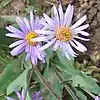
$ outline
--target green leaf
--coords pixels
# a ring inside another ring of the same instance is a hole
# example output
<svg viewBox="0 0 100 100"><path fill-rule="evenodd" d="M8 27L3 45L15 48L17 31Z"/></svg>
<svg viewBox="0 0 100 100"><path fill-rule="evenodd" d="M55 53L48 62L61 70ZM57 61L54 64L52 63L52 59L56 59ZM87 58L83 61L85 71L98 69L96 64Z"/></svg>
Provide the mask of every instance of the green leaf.
<svg viewBox="0 0 100 100"><path fill-rule="evenodd" d="M71 80L72 77L76 76L79 72L80 71L76 70L73 68L69 66L67 66L68 64L65 66L64 67L63 63L58 60L59 61L53 61L53 62L58 70L59 70L59 73L63 80L66 81Z"/></svg>
<svg viewBox="0 0 100 100"><path fill-rule="evenodd" d="M53 54L53 50L49 48L50 49L46 49L46 60L47 66L47 70L49 70L49 65L51 57L52 59Z"/></svg>
<svg viewBox="0 0 100 100"><path fill-rule="evenodd" d="M27 90L28 84L26 82L23 87L26 91L27 89L26 100L32 100L32 95L29 94L31 94L29 90Z"/></svg>
<svg viewBox="0 0 100 100"><path fill-rule="evenodd" d="M76 87L78 87L78 86L91 92L99 95L100 93L100 87L97 85L95 80L89 76L88 77L85 73L81 72L79 74L73 77L72 78L73 84L72 85Z"/></svg>
<svg viewBox="0 0 100 100"><path fill-rule="evenodd" d="M87 100L87 98L82 92L77 89L74 88L75 91L77 96L79 99L80 100Z"/></svg>
<svg viewBox="0 0 100 100"><path fill-rule="evenodd" d="M27 91L26 100L32 100L32 96L31 96L29 91Z"/></svg>
<svg viewBox="0 0 100 100"><path fill-rule="evenodd" d="M7 64L11 61L8 59L7 58L7 57L4 58L4 57L0 55L0 61L1 61L6 64ZM6 54L4 55L6 56Z"/></svg>
<svg viewBox="0 0 100 100"><path fill-rule="evenodd" d="M53 89L58 96L60 96L60 100L62 97L62 88L61 84L57 78L55 76L54 83L52 86ZM50 97L51 99L49 100L55 100L55 99L51 94Z"/></svg>
<svg viewBox="0 0 100 100"><path fill-rule="evenodd" d="M58 50L57 53L57 55L60 61L54 61L55 65L56 64L58 70L59 68L60 74L62 76L63 80L72 80L72 85L75 87L80 87L86 89L91 92L96 94L100 94L100 88L96 83L96 82L92 77L88 76L83 72L79 70L74 69L73 64L74 66L74 60L68 60L64 55L63 57L60 50Z"/></svg>
<svg viewBox="0 0 100 100"><path fill-rule="evenodd" d="M60 82L55 74L55 73L52 68L49 68L49 71L47 68L46 66L46 68L43 75L45 78L50 84L56 94L61 98L62 98L62 86ZM55 100L55 99L48 91L42 84L41 87L41 88L45 88L46 89L44 93L44 100Z"/></svg>
<svg viewBox="0 0 100 100"><path fill-rule="evenodd" d="M60 49L58 49L57 52L56 52L59 59L61 63L65 66L69 67L73 67L74 62L74 58L70 56L71 60L67 59L64 54L63 56L62 54L62 50Z"/></svg>
<svg viewBox="0 0 100 100"><path fill-rule="evenodd" d="M75 70L73 66L74 65L74 58L71 57L72 60L67 59L64 55L62 55L62 52L61 49L58 49L56 53L57 53L57 56L58 56L58 60L55 60L53 61L57 68L57 69L59 69L60 72L61 72L61 75L63 78L67 78L68 76L69 78L76 75L80 72L78 70ZM63 74L65 74L65 77L63 77ZM65 79L64 80L65 80Z"/></svg>
<svg viewBox="0 0 100 100"><path fill-rule="evenodd" d="M95 93L96 94L100 94L100 88L96 83L96 82L92 77L88 76L84 73L80 71L67 66L66 64L66 67L62 64L59 62L55 62L55 63L57 67L60 71L60 75L61 75L64 81L66 81L70 80L71 81L72 79L72 85L75 87L80 87L86 89L91 92Z"/></svg>
<svg viewBox="0 0 100 100"><path fill-rule="evenodd" d="M24 71L17 79L15 79L7 88L7 95L11 94L17 86L18 87L20 88L24 86L25 83L26 85L27 81L28 71L33 67L29 67L25 70Z"/></svg>
<svg viewBox="0 0 100 100"><path fill-rule="evenodd" d="M49 49L44 50L46 51L46 56L47 60L51 60L50 59L53 55L53 50L49 48Z"/></svg>
<svg viewBox="0 0 100 100"><path fill-rule="evenodd" d="M2 50L3 49L7 51L8 49L9 51L9 49L8 45L11 44L12 40L4 35L8 32L7 31L5 28L0 28L0 49Z"/></svg>
<svg viewBox="0 0 100 100"><path fill-rule="evenodd" d="M20 61L17 59L14 60L14 61L6 66L4 70L0 75L0 94L4 92L5 92L5 90L10 83L15 79L17 78L15 77L18 77L22 71L21 72L20 65Z"/></svg>

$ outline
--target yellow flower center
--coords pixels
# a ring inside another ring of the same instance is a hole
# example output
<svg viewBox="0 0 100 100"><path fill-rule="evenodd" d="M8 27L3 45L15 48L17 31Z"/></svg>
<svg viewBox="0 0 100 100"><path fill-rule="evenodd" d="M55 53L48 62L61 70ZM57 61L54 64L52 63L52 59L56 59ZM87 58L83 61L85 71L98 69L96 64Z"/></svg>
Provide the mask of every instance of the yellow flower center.
<svg viewBox="0 0 100 100"><path fill-rule="evenodd" d="M65 27L61 27L56 29L56 33L55 37L59 40L65 42L72 39L72 30L71 32L70 28Z"/></svg>
<svg viewBox="0 0 100 100"><path fill-rule="evenodd" d="M25 39L28 45L29 45L33 46L37 44L37 42L33 41L30 40L34 38L38 36L37 35L35 32L30 32L26 35Z"/></svg>

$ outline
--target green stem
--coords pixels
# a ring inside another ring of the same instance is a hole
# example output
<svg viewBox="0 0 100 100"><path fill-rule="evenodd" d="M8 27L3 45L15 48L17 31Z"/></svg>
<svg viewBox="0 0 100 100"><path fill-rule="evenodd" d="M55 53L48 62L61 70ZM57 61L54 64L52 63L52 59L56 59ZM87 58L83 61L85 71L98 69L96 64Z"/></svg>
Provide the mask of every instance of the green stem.
<svg viewBox="0 0 100 100"><path fill-rule="evenodd" d="M29 86L31 79L33 73L33 69L32 69L29 75L28 80L28 86Z"/></svg>
<svg viewBox="0 0 100 100"><path fill-rule="evenodd" d="M59 96L58 98L58 96L53 90L50 86L46 81L39 71L37 67L37 66L34 67L35 71L35 72L41 81L44 85L51 93L55 98L57 100L61 100Z"/></svg>
<svg viewBox="0 0 100 100"><path fill-rule="evenodd" d="M86 93L88 93L91 97L95 98L95 95L88 91L89 90L83 89Z"/></svg>
<svg viewBox="0 0 100 100"><path fill-rule="evenodd" d="M73 92L68 85L64 85L64 86L67 91L71 96L73 99L74 100L78 100L78 99L74 93ZM56 74L57 78L58 76L59 81L63 82L63 81L58 72L55 66L52 64L51 66L54 70Z"/></svg>
<svg viewBox="0 0 100 100"><path fill-rule="evenodd" d="M27 74L27 82L25 82L25 88L24 86L25 92L25 100L26 100L27 94L30 92L27 90L29 87L32 76L33 70L32 68L31 71L29 70L31 72ZM29 67L26 63L25 61L25 65L28 67ZM29 75L28 76L28 74L29 74Z"/></svg>

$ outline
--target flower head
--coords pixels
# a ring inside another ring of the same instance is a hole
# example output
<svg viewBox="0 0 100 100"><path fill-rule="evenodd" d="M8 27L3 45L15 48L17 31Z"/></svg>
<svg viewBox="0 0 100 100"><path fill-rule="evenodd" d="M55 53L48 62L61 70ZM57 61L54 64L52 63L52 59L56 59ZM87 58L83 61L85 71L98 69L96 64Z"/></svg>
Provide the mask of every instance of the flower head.
<svg viewBox="0 0 100 100"><path fill-rule="evenodd" d="M21 29L18 29L10 25L11 26L6 27L7 30L11 32L7 34L6 35L6 36L16 38L19 40L13 43L9 46L10 48L15 47L11 52L11 55L15 56L19 54L24 51L25 51L27 55L26 56L25 60L27 61L27 60L31 59L31 60L34 65L37 64L37 59L39 59L44 62L45 62L45 55L44 51L40 52L38 49L42 46L41 40L42 41L43 40L47 38L43 35L41 35L34 31L37 30L41 30L43 27L44 26L40 24L41 19L40 21L38 16L37 18L36 16L35 20L32 12L30 12L30 21L27 20L27 18L24 18L23 20L18 17L16 20L20 28ZM38 42L34 40L35 41L31 41L32 38L36 38L41 41Z"/></svg>
<svg viewBox="0 0 100 100"><path fill-rule="evenodd" d="M26 92L23 88L21 93L17 90L15 90L16 94L18 98L18 100L25 100L25 98ZM38 92L37 92L34 94L32 94L32 100L43 100L43 97L41 97L40 92L39 90ZM6 96L6 100L16 100L16 99L9 97Z"/></svg>
<svg viewBox="0 0 100 100"><path fill-rule="evenodd" d="M54 14L53 18L51 18L46 14L44 14L44 21L42 23L44 26L46 30L45 31L43 30L39 31L39 30L35 32L38 32L42 34L44 34L49 37L48 41L45 41L48 43L46 44L40 48L41 51L51 46L52 46L53 50L55 50L55 51L60 47L62 49L62 53L66 55L65 56L69 59L70 59L70 56L76 57L76 55L79 55L71 48L73 47L77 50L81 51L82 52L86 51L87 49L86 47L76 40L77 39L83 40L86 41L90 40L79 36L88 36L89 34L87 32L83 31L85 29L89 27L89 24L81 25L87 18L85 14L81 19L80 19L73 25L71 25L72 20L73 16L73 5L71 5L69 4L67 9L66 10L65 14L64 14L61 4L60 4L58 9L54 6L53 5L53 10ZM79 35L80 34L82 35Z"/></svg>

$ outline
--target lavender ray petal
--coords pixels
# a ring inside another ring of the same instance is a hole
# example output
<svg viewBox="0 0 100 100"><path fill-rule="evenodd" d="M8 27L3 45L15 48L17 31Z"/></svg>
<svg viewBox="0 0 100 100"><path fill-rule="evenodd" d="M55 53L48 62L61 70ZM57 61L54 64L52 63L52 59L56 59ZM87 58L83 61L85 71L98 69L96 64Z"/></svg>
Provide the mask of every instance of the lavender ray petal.
<svg viewBox="0 0 100 100"><path fill-rule="evenodd" d="M42 52L38 51L38 50L35 46L34 49L37 57L41 60L42 60L42 58L40 54Z"/></svg>
<svg viewBox="0 0 100 100"><path fill-rule="evenodd" d="M26 43L22 43L24 44L21 44L13 49L11 52L11 56L12 54L14 56L19 54L25 49Z"/></svg>
<svg viewBox="0 0 100 100"><path fill-rule="evenodd" d="M96 96L95 99L96 100L100 100L100 97Z"/></svg>
<svg viewBox="0 0 100 100"><path fill-rule="evenodd" d="M69 4L66 10L64 17L64 21L63 26L65 26L68 20L69 14L71 10L72 6Z"/></svg>
<svg viewBox="0 0 100 100"><path fill-rule="evenodd" d="M29 60L31 56L30 53L27 53L26 58L25 56L25 61L28 61Z"/></svg>
<svg viewBox="0 0 100 100"><path fill-rule="evenodd" d="M39 21L39 17L37 16L35 20L35 22L34 29L38 29Z"/></svg>
<svg viewBox="0 0 100 100"><path fill-rule="evenodd" d="M55 24L53 20L46 14L45 13L43 14L46 21L52 28L55 28Z"/></svg>
<svg viewBox="0 0 100 100"><path fill-rule="evenodd" d="M20 92L16 89L15 90L16 94L19 99L21 98L21 96Z"/></svg>
<svg viewBox="0 0 100 100"><path fill-rule="evenodd" d="M28 22L27 18L24 18L23 20L29 32L31 31L31 29L29 21Z"/></svg>
<svg viewBox="0 0 100 100"><path fill-rule="evenodd" d="M30 46L28 45L26 45L25 52L29 53L30 51Z"/></svg>
<svg viewBox="0 0 100 100"><path fill-rule="evenodd" d="M59 26L60 25L60 21L57 9L54 4L53 8L54 12L53 10L54 14L54 17L56 25Z"/></svg>
<svg viewBox="0 0 100 100"><path fill-rule="evenodd" d="M25 100L25 96L26 92L23 88L22 91L21 96L21 100Z"/></svg>
<svg viewBox="0 0 100 100"><path fill-rule="evenodd" d="M87 48L80 43L78 42L75 42L76 40L73 42L72 41L70 41L71 46L72 45L74 48L82 52L84 52L87 51ZM77 45L74 44L76 43ZM75 42L75 43L74 42Z"/></svg>
<svg viewBox="0 0 100 100"><path fill-rule="evenodd" d="M89 33L84 31L80 31L76 34L80 33L80 34L85 36L89 36Z"/></svg>
<svg viewBox="0 0 100 100"><path fill-rule="evenodd" d="M30 46L31 48L30 47L31 51L30 49L31 53L31 60L33 65L36 65L37 63L37 58L35 54L34 48Z"/></svg>
<svg viewBox="0 0 100 100"><path fill-rule="evenodd" d="M65 52L69 52L67 53L74 57L76 57L76 55L74 54L77 54L73 51L68 43L63 43L63 48Z"/></svg>
<svg viewBox="0 0 100 100"><path fill-rule="evenodd" d="M55 30L53 29L55 28L53 28L48 24L46 23L45 19L44 19L40 21L40 25L41 23L44 27L42 29L45 27L45 29ZM39 29L39 28L38 27L38 29Z"/></svg>
<svg viewBox="0 0 100 100"><path fill-rule="evenodd" d="M73 37L84 41L89 41L91 39L82 38L78 36Z"/></svg>
<svg viewBox="0 0 100 100"><path fill-rule="evenodd" d="M75 23L75 24L71 26L71 29L74 29L82 24L87 18L87 16L85 15L80 19Z"/></svg>
<svg viewBox="0 0 100 100"><path fill-rule="evenodd" d="M70 26L70 25L72 21L74 8L73 9L73 4L71 7L71 11L69 12L68 19L66 25L66 27Z"/></svg>
<svg viewBox="0 0 100 100"><path fill-rule="evenodd" d="M57 39L52 39L51 41L40 48L40 52L41 51L48 48L49 47L53 45L53 44L56 40Z"/></svg>
<svg viewBox="0 0 100 100"><path fill-rule="evenodd" d="M52 48L53 48L54 52L55 51L59 48L60 44L60 41L56 41Z"/></svg>
<svg viewBox="0 0 100 100"><path fill-rule="evenodd" d="M9 46L11 48L16 46L25 42L25 40L21 40L17 41L13 43Z"/></svg>
<svg viewBox="0 0 100 100"><path fill-rule="evenodd" d="M73 32L74 30L76 34L77 31L78 34L78 32L83 30L89 27L89 24L85 24L87 25L83 25L74 29Z"/></svg>
<svg viewBox="0 0 100 100"><path fill-rule="evenodd" d="M20 27L22 31L26 34L28 33L28 30L26 26L22 20L18 17L17 17L16 21Z"/></svg>
<svg viewBox="0 0 100 100"><path fill-rule="evenodd" d="M34 42L35 41L36 42L47 41L48 40L45 35L44 38L42 35L41 37L37 37L30 40Z"/></svg>
<svg viewBox="0 0 100 100"><path fill-rule="evenodd" d="M6 27L7 30L15 34L22 35L20 36L24 36L24 33L16 28L10 25L8 26L10 27Z"/></svg>
<svg viewBox="0 0 100 100"><path fill-rule="evenodd" d="M17 34L7 33L6 36L11 37L22 39L24 39L24 37L20 35Z"/></svg>
<svg viewBox="0 0 100 100"><path fill-rule="evenodd" d="M33 12L31 10L30 15L30 21L32 32L34 29L34 22L35 24L34 19Z"/></svg>
<svg viewBox="0 0 100 100"><path fill-rule="evenodd" d="M64 20L64 15L63 10L61 4L59 6L58 12L59 11L60 20L60 24L62 27Z"/></svg>
<svg viewBox="0 0 100 100"><path fill-rule="evenodd" d="M38 34L43 34L47 35L50 34L54 34L54 31L44 30L34 30L34 32L36 32Z"/></svg>

